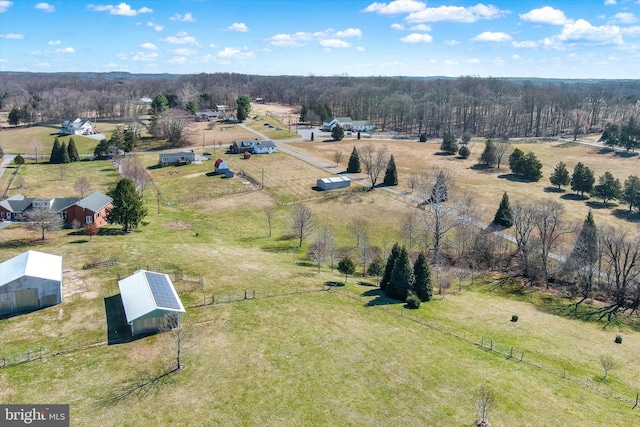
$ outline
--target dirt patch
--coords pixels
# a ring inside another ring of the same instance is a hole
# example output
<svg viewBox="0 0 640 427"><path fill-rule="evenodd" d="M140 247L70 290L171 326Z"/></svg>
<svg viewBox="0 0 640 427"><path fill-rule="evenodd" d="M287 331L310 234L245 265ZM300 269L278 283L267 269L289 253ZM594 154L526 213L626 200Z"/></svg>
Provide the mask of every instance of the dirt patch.
<svg viewBox="0 0 640 427"><path fill-rule="evenodd" d="M179 221L177 222L171 222L163 224L166 227L170 229L187 229L191 228L191 224L185 222Z"/></svg>
<svg viewBox="0 0 640 427"><path fill-rule="evenodd" d="M77 277L76 271L71 269L63 269L63 298L76 294L80 294L86 292L87 288L85 282Z"/></svg>

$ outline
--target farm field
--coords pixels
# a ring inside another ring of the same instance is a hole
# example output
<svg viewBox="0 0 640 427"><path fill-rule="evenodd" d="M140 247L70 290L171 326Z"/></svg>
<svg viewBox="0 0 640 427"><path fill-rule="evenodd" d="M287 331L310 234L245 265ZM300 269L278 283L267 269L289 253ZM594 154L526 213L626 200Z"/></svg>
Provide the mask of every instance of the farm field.
<svg viewBox="0 0 640 427"><path fill-rule="evenodd" d="M310 239L301 247L289 235L288 216L294 206L278 204L322 195L311 188L329 172L281 152L244 159L221 151L201 165L148 169L157 187L172 204L158 203L154 187L145 191L148 224L125 236L114 226L107 226L91 239L74 229L51 232L44 241L18 223L0 231L0 261L31 248L63 256L65 272L65 303L0 321L0 357L42 348L44 359L0 369L0 401L14 403L70 403L73 426L224 425L471 425L476 418L474 392L485 384L496 394L496 404L490 413L492 425L571 426L636 425L640 413L631 408L640 387L640 369L635 361L640 348L640 333L620 323L604 324L571 320L540 307L538 293L528 294L507 283L497 289L500 277L487 275L467 280L411 312L380 294L373 278L349 277L346 285L328 289L324 284L343 282L345 277L325 264L320 270L305 256ZM556 198L564 203L572 220L581 221L590 202L562 199L563 194L545 191L550 170L561 159L571 168L579 158L598 175L609 169L621 180L633 172L638 159L598 153L584 146L543 143L520 144L523 151L533 150L543 163L545 177L538 183L515 182L501 176L508 168L493 174L471 169L484 145L477 142L468 161L437 155L439 144L372 139L374 144L386 144L396 160L403 192L409 174L439 165L453 170L461 186L469 186L483 196L476 199L483 220L490 221L505 190L513 202L522 198ZM188 314L183 321L193 337L184 352L185 371L172 375L173 380L144 396L113 399L144 372L171 362L172 351L164 336L157 335L122 344L108 346L104 299L118 293L117 280L140 268L166 272L172 277ZM378 189L307 201L319 223L332 225L340 249L358 256L349 226L351 220L366 217L372 229L371 244L386 251L399 240L403 215L414 206ZM88 161L66 165L62 181L59 165L27 164L19 172L30 188L11 188L10 194L41 195L74 195L73 181L81 176L92 176L94 190L106 191L119 178L111 161ZM288 147L331 165L331 151L342 148L347 159L352 147L370 142L350 140L337 143L285 143ZM238 176L228 180L209 175L218 156L265 186L266 192ZM606 209L593 209L597 222L630 225ZM609 354L617 364L604 381L599 357ZM497 349L515 348L513 359L477 345L490 339ZM117 259L115 266L83 269L87 263ZM257 298L223 304L225 296L244 294ZM139 155L146 167L157 163L157 154ZM274 208L272 235L262 209ZM214 294L219 304L203 305ZM618 333L625 338L620 346L613 341ZM517 313L519 322L509 321Z"/></svg>
<svg viewBox="0 0 640 427"><path fill-rule="evenodd" d="M486 170L477 168L478 159L484 148L484 142L474 142L471 156L467 159L462 159L457 156L440 155L440 141L423 143L406 140L363 140L332 142L290 142L284 143L296 151L328 164L334 164L333 153L337 150L343 151L343 160L340 166L345 171L349 156L354 147L361 147L370 143L380 146L386 146L389 153L394 155L398 176L399 185L395 189L409 193L408 180L411 174L441 168L449 169L454 174L457 187L470 189L475 196L474 201L475 208L483 222L488 223L492 220L504 192L508 193L511 203L528 200L558 200L566 210L565 218L570 221L581 222L591 207L597 224L615 224L627 227L635 227L635 222L640 218L635 215L628 216L628 207L623 204L611 207L603 207L598 199L583 200L575 195L568 186L558 192L548 181L556 164L561 161L565 162L570 173L577 162L581 162L593 170L596 179L606 171L612 172L622 183L630 175L637 175L640 162L638 156L627 157L621 153L603 152L600 148L558 141L550 142L512 142L513 146L519 148L526 153L532 151L543 164L543 176L539 182L524 182L513 178L510 173L507 159L503 160L500 170ZM367 178L363 170L360 177Z"/></svg>

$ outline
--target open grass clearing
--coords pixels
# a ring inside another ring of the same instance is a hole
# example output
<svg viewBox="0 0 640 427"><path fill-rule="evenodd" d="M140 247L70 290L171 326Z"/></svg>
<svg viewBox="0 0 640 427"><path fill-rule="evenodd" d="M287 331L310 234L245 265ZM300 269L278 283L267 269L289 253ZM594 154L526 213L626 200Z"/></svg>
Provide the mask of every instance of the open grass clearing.
<svg viewBox="0 0 640 427"><path fill-rule="evenodd" d="M566 186L562 192L555 192L549 182L549 178L557 162L564 161L571 173L576 163L580 161L593 170L596 178L606 171L611 171L622 183L630 175L637 174L639 160L637 156L627 157L612 152L602 153L599 148L564 142L514 142L513 147L519 148L526 153L532 150L543 164L543 178L537 182L523 182L512 177L508 165L508 160L504 159L500 170L486 170L474 168L484 148L484 142L474 142L470 158L465 160L455 156L440 155L439 142L422 143L414 141L380 140L358 140L354 141L301 143L285 143L294 150L331 165L334 151L338 150L343 152L342 168L346 169L350 153L354 147L361 147L370 143L380 146L386 146L389 153L394 155L399 179L398 190L408 192L408 179L411 174L441 168L447 168L455 174L457 185L471 189L475 195L475 207L486 224L493 219L503 193L507 192L511 202L530 200L557 200L566 208L566 220L581 222L591 207L597 224L615 224L628 227L635 227L635 215L630 222L624 219L623 211L628 210L624 204L613 208L603 208L597 199L576 200L575 194ZM362 177L367 178L363 170Z"/></svg>

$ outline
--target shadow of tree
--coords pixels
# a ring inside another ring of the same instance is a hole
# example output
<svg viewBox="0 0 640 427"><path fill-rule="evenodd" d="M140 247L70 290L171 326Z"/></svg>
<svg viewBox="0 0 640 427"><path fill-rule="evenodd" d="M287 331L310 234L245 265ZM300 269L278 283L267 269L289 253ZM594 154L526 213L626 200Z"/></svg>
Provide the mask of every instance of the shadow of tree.
<svg viewBox="0 0 640 427"><path fill-rule="evenodd" d="M561 196L561 199L565 200L576 201L584 201L589 199L589 196L584 196L579 194L573 193L569 193Z"/></svg>
<svg viewBox="0 0 640 427"><path fill-rule="evenodd" d="M548 186L544 188L543 191L547 193L565 193L566 191L566 190L556 187Z"/></svg>
<svg viewBox="0 0 640 427"><path fill-rule="evenodd" d="M640 222L640 214L636 212L630 211L627 209L615 209L612 211L612 215L619 219L621 219L625 220L629 222L637 223Z"/></svg>

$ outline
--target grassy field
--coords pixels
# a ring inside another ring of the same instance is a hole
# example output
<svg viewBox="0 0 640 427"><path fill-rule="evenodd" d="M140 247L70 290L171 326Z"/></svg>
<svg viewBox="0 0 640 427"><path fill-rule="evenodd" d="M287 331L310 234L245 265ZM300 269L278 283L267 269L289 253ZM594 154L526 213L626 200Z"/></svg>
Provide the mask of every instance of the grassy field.
<svg viewBox="0 0 640 427"><path fill-rule="evenodd" d="M5 260L30 248L63 256L65 272L64 304L0 321L0 356L42 348L45 355L106 342L107 334L104 299L118 293L117 279L144 267L171 275L188 312L185 323L193 336L183 358L187 368L150 395L114 401L113 396L137 378L138 373L171 361L164 336L154 336L119 345L99 345L0 370L0 401L10 403L70 403L73 426L224 425L458 425L469 426L476 419L474 393L484 383L496 394L496 405L490 414L492 425L569 426L636 425L639 414L629 403L640 389L640 367L634 362L640 349L640 333L620 323L608 325L569 319L544 304L550 296L539 292L527 293L507 282L498 288L499 278L487 276L464 282L462 291L436 297L416 311L408 311L382 296L369 278L350 277L346 286L323 292L323 283L344 281L344 277L324 265L320 274L306 256L306 244L301 248L289 235L288 216L293 206L280 206L271 195L288 202L318 195L312 188L327 171L301 162L282 152L245 159L216 151L234 169L263 181L268 192L247 183L243 178L224 179L210 175L214 163L148 170L163 195L178 204L156 206L155 189L147 190L148 225L123 236L116 226L106 226L92 240L73 229L49 233L42 243L36 233L16 224L0 231L0 260ZM462 184L486 193L478 205L492 217L503 190L517 197L555 197L570 206L581 205L572 216L580 219L586 202L561 199L561 194L545 192L546 183L520 183L472 169L474 161L437 156L437 146L406 141L376 141L393 151L403 184L410 173L441 164L453 169ZM320 224L331 224L342 251L354 250L355 241L348 228L351 219L368 218L372 231L371 244L387 250L400 236L400 222L410 205L381 191L307 201ZM41 195L76 195L72 183L79 176L91 176L94 190L105 191L118 177L110 161L88 161L66 165L64 181L57 165L25 164L20 173L30 188L12 188L10 194ZM545 177L566 152L569 168L577 158L600 173L617 164L616 176L633 172L635 159L592 153L585 147L527 144L545 163ZM347 154L358 141L289 145L330 164L332 151L339 147ZM246 289L259 298L233 303L199 306L212 295L242 294ZM476 346L483 338L525 357L522 363ZM617 365L605 382L599 356L610 355ZM84 270L85 263L116 259L116 266ZM263 210L272 206L275 212L271 237ZM140 156L148 167L158 162L155 153ZM624 336L623 345L614 344L616 334ZM198 201L184 201L195 194L204 196ZM474 157L481 153L481 144L475 144ZM604 210L595 212L605 222ZM202 278L203 288L193 284ZM520 321L509 321L514 313Z"/></svg>

